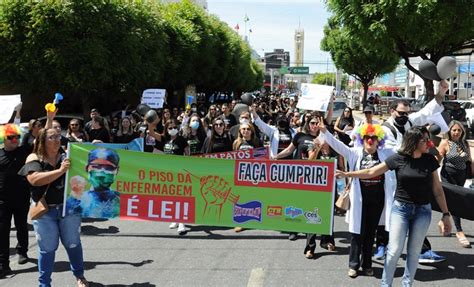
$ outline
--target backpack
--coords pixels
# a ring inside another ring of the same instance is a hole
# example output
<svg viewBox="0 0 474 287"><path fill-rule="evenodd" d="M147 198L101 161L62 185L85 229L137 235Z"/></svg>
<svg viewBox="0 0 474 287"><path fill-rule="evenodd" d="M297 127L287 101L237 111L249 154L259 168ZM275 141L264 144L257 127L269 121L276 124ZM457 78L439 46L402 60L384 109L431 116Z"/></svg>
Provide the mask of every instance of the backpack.
<svg viewBox="0 0 474 287"><path fill-rule="evenodd" d="M392 133L394 136L395 140L397 140L397 132L395 128L396 127L394 127L386 121L382 123L382 126L384 126L388 128ZM408 122L410 124L410 128L412 127L412 123L409 119Z"/></svg>

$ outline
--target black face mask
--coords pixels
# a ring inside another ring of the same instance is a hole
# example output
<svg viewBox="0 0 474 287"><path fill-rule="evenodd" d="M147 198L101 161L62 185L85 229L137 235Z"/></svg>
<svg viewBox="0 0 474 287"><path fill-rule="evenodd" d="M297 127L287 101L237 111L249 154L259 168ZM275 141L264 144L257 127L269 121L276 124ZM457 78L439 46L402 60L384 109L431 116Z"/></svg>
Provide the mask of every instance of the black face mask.
<svg viewBox="0 0 474 287"><path fill-rule="evenodd" d="M404 126L408 121L408 117L406 116L397 116L396 118L395 116L395 121L397 125L402 126Z"/></svg>

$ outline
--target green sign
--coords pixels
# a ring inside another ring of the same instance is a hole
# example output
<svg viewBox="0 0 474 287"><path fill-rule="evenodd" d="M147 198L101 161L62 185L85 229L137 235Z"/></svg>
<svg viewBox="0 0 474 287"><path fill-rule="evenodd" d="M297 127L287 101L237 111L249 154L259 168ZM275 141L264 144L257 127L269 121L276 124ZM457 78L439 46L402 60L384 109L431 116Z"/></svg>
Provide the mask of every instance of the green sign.
<svg viewBox="0 0 474 287"><path fill-rule="evenodd" d="M332 234L335 161L331 160L323 161L294 160L290 161L278 161L251 159L221 159L155 154L124 150L116 150L84 144L71 144L69 148L69 157L72 163L66 179L65 200L65 212L69 214L74 213L82 213L83 217L105 218L118 217L124 220L139 220L169 222L176 222L217 226L239 226L247 228L326 234Z"/></svg>
<svg viewBox="0 0 474 287"><path fill-rule="evenodd" d="M309 67L291 67L289 68L290 74L309 74Z"/></svg>
<svg viewBox="0 0 474 287"><path fill-rule="evenodd" d="M279 71L279 72L281 75L288 74L288 67L284 66L282 66Z"/></svg>

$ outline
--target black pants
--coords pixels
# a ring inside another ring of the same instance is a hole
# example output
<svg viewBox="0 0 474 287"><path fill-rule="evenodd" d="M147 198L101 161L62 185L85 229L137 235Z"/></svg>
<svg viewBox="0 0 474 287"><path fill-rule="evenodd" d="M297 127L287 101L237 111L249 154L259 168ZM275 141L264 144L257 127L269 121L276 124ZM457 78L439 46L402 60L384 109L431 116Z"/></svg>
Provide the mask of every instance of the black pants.
<svg viewBox="0 0 474 287"><path fill-rule="evenodd" d="M309 249L313 253L315 252L316 244L316 234L306 234L307 237L306 244L304 251L304 255ZM320 242L320 246L324 248L326 248L329 243L335 245L334 235L321 235Z"/></svg>
<svg viewBox="0 0 474 287"><path fill-rule="evenodd" d="M378 247L382 245L386 247L387 247L388 244L389 234L385 229L385 226L383 225L379 225L376 230L376 246Z"/></svg>
<svg viewBox="0 0 474 287"><path fill-rule="evenodd" d="M384 192L383 190L375 192L364 192L362 189L362 203L361 226L360 234L351 233L351 242L349 256L349 268L357 270L362 266L363 269L372 268L372 250L375 238L375 234L384 206Z"/></svg>
<svg viewBox="0 0 474 287"><path fill-rule="evenodd" d="M10 239L11 221L13 216L15 225L17 232L17 238L18 242L16 246L17 253L22 254L26 254L28 250L28 236L27 219L29 208L29 200L0 200L0 270L9 267L9 257Z"/></svg>
<svg viewBox="0 0 474 287"><path fill-rule="evenodd" d="M443 182L446 182L460 186L464 186L466 179L466 174L465 170L457 170L443 165L442 169L441 170L441 178ZM461 220L460 218L456 216L452 216L457 232L462 232Z"/></svg>

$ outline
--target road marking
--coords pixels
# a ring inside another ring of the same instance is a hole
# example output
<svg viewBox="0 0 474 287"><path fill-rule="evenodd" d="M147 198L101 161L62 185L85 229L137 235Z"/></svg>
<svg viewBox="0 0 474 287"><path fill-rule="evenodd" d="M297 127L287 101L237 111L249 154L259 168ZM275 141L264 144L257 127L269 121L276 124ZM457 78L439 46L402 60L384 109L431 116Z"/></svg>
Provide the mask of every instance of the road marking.
<svg viewBox="0 0 474 287"><path fill-rule="evenodd" d="M265 273L263 269L264 268L255 268L251 270L251 272L247 285L247 287L258 287L263 286L264 279Z"/></svg>

